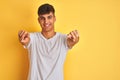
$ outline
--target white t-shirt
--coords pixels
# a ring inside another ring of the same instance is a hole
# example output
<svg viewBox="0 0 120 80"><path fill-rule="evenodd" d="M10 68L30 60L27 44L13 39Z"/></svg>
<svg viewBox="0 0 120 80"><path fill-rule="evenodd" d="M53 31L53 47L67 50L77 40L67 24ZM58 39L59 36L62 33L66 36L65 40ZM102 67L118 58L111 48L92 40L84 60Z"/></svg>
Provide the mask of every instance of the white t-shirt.
<svg viewBox="0 0 120 80"><path fill-rule="evenodd" d="M63 67L67 51L68 51L66 36L66 35L60 33L56 33L56 35L49 39L46 39L40 32L36 32L34 33L30 33L30 41L27 47L29 52L30 62L30 68L29 73L28 80L61 80L65 79L63 77Z"/></svg>

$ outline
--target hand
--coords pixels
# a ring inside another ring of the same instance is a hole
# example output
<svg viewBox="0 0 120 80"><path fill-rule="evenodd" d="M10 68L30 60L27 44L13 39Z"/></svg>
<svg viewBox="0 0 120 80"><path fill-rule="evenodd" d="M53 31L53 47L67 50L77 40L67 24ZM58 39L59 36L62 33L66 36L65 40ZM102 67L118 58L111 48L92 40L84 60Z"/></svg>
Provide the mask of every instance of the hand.
<svg viewBox="0 0 120 80"><path fill-rule="evenodd" d="M27 45L28 44L30 40L29 33L26 31L22 30L18 32L18 34L19 40L22 45Z"/></svg>
<svg viewBox="0 0 120 80"><path fill-rule="evenodd" d="M67 44L69 48L72 48L79 40L79 35L77 30L75 30L71 32L67 35Z"/></svg>

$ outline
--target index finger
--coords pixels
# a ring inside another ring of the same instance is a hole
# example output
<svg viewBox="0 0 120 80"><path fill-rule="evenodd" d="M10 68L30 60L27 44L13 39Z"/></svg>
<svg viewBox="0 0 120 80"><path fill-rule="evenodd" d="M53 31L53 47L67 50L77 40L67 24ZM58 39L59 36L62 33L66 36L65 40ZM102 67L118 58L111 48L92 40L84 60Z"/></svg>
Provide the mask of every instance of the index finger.
<svg viewBox="0 0 120 80"><path fill-rule="evenodd" d="M79 34L77 30L74 31L76 36L79 37Z"/></svg>
<svg viewBox="0 0 120 80"><path fill-rule="evenodd" d="M21 30L18 32L18 36L20 36L20 34L21 34L23 30Z"/></svg>

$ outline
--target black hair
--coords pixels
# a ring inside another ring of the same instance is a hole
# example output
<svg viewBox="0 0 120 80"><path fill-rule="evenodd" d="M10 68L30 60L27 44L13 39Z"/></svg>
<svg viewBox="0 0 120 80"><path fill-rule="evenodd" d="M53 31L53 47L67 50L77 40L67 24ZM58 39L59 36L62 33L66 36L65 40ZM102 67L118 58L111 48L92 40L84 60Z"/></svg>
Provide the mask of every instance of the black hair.
<svg viewBox="0 0 120 80"><path fill-rule="evenodd" d="M41 15L45 14L49 14L51 11L54 15L55 11L55 10L53 6L47 3L42 5L38 8L38 16Z"/></svg>

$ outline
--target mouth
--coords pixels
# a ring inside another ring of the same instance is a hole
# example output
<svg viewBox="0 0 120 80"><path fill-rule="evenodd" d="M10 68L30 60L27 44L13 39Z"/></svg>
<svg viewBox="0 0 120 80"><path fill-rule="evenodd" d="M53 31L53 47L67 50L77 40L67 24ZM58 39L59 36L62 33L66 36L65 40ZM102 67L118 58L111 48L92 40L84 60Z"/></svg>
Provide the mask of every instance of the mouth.
<svg viewBox="0 0 120 80"><path fill-rule="evenodd" d="M44 27L50 27L50 24L45 24Z"/></svg>

